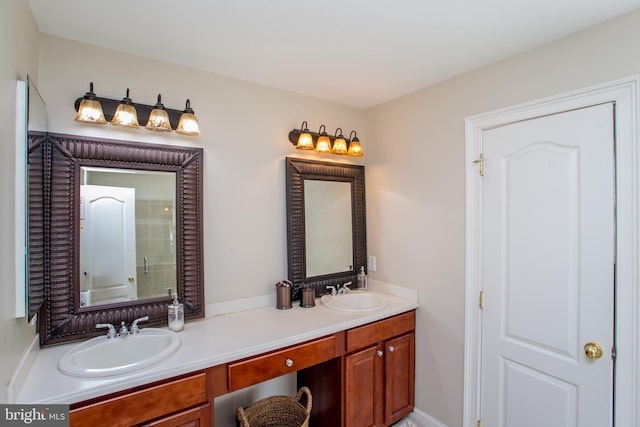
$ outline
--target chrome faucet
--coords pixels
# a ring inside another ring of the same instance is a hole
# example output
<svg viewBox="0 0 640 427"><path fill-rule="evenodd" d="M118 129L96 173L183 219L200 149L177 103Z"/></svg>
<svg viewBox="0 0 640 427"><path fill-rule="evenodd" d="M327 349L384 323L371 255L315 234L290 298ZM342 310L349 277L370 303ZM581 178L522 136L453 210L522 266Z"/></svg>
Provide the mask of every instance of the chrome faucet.
<svg viewBox="0 0 640 427"><path fill-rule="evenodd" d="M108 332L107 333L107 339L112 339L117 337L117 333L115 328L112 324L108 323L104 323L106 324L96 324L96 328L109 328Z"/></svg>
<svg viewBox="0 0 640 427"><path fill-rule="evenodd" d="M149 316L145 316L134 320L129 331L128 327L127 329L126 323L122 320L119 331L116 331L116 328L112 324L108 323L100 324L96 324L96 328L108 328L107 339L112 339L118 337L124 337L128 335L132 335L139 334L140 330L137 323L149 320Z"/></svg>
<svg viewBox="0 0 640 427"><path fill-rule="evenodd" d="M330 285L326 286L326 289L329 289L331 291L331 295L334 296L338 293L335 286L331 286Z"/></svg>
<svg viewBox="0 0 640 427"><path fill-rule="evenodd" d="M350 290L349 286L352 285L352 282L348 282L344 284L339 288L338 293L339 294L345 294L349 292Z"/></svg>
<svg viewBox="0 0 640 427"><path fill-rule="evenodd" d="M131 334L133 335L138 334L140 330L139 331L138 323L140 322L147 321L149 320L149 316L145 316L134 320L131 326L130 333Z"/></svg>

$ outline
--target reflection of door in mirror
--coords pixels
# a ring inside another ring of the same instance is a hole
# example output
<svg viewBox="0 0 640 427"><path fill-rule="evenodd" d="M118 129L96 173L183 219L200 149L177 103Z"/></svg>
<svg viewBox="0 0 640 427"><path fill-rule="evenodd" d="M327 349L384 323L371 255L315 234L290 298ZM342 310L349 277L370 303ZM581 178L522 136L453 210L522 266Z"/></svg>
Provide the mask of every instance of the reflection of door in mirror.
<svg viewBox="0 0 640 427"><path fill-rule="evenodd" d="M351 184L347 182L304 179L305 228L306 250L306 277L313 277L331 273L353 271L353 243L351 197Z"/></svg>
<svg viewBox="0 0 640 427"><path fill-rule="evenodd" d="M106 304L134 299L144 299L163 296L176 291L177 278L176 263L176 211L175 207L176 185L176 175L172 172L133 170L88 167L81 167L81 199L80 213L81 217L80 250L80 296L81 306ZM104 193L92 198L99 203L91 203L85 191L98 187L102 191L117 192L107 197ZM131 200L125 201L128 196Z"/></svg>
<svg viewBox="0 0 640 427"><path fill-rule="evenodd" d="M137 298L136 279L135 192L135 188L116 187L92 185L80 185L80 244L82 255L80 259L81 306L85 306L127 301Z"/></svg>

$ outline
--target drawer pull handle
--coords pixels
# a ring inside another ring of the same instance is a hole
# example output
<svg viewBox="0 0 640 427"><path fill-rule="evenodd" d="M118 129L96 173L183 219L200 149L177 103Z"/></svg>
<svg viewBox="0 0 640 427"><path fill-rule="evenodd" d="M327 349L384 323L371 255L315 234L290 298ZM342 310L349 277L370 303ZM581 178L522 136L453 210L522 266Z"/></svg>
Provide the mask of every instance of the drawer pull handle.
<svg viewBox="0 0 640 427"><path fill-rule="evenodd" d="M395 347L393 346L388 346L388 350L389 352L393 352L395 351Z"/></svg>
<svg viewBox="0 0 640 427"><path fill-rule="evenodd" d="M377 350L376 354L378 357L382 357L384 353L383 352L382 350Z"/></svg>
<svg viewBox="0 0 640 427"><path fill-rule="evenodd" d="M291 359L286 359L285 364L288 367L292 367L294 364L293 360Z"/></svg>

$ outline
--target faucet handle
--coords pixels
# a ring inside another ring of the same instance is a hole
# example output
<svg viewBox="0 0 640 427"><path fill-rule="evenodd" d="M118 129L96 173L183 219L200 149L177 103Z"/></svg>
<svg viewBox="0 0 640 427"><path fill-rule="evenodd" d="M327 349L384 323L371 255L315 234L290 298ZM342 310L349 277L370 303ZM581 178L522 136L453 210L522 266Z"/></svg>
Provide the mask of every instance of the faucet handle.
<svg viewBox="0 0 640 427"><path fill-rule="evenodd" d="M150 320L148 316L145 316L134 320L132 324L130 333L133 334L138 334L139 332L139 330L138 323L141 322Z"/></svg>
<svg viewBox="0 0 640 427"><path fill-rule="evenodd" d="M342 287L343 293L346 293L350 291L351 289L348 287L352 285L352 282L348 282L344 284L343 285Z"/></svg>
<svg viewBox="0 0 640 427"><path fill-rule="evenodd" d="M108 323L103 323L105 324L96 324L96 328L109 328L108 332L107 333L107 339L112 339L116 337L117 333L115 328L112 324Z"/></svg>
<svg viewBox="0 0 640 427"><path fill-rule="evenodd" d="M328 285L327 284L326 289L330 289L331 291L331 295L333 296L337 295L337 291L335 286Z"/></svg>

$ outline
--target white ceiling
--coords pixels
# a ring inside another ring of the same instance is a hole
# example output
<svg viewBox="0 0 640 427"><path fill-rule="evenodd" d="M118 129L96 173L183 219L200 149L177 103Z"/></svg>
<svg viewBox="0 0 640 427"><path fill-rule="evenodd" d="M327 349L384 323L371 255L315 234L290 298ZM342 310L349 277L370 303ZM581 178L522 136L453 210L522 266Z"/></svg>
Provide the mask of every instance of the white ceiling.
<svg viewBox="0 0 640 427"><path fill-rule="evenodd" d="M370 107L465 72L557 39L640 7L639 0L181 0L28 0L40 32L148 57L362 108Z"/></svg>

